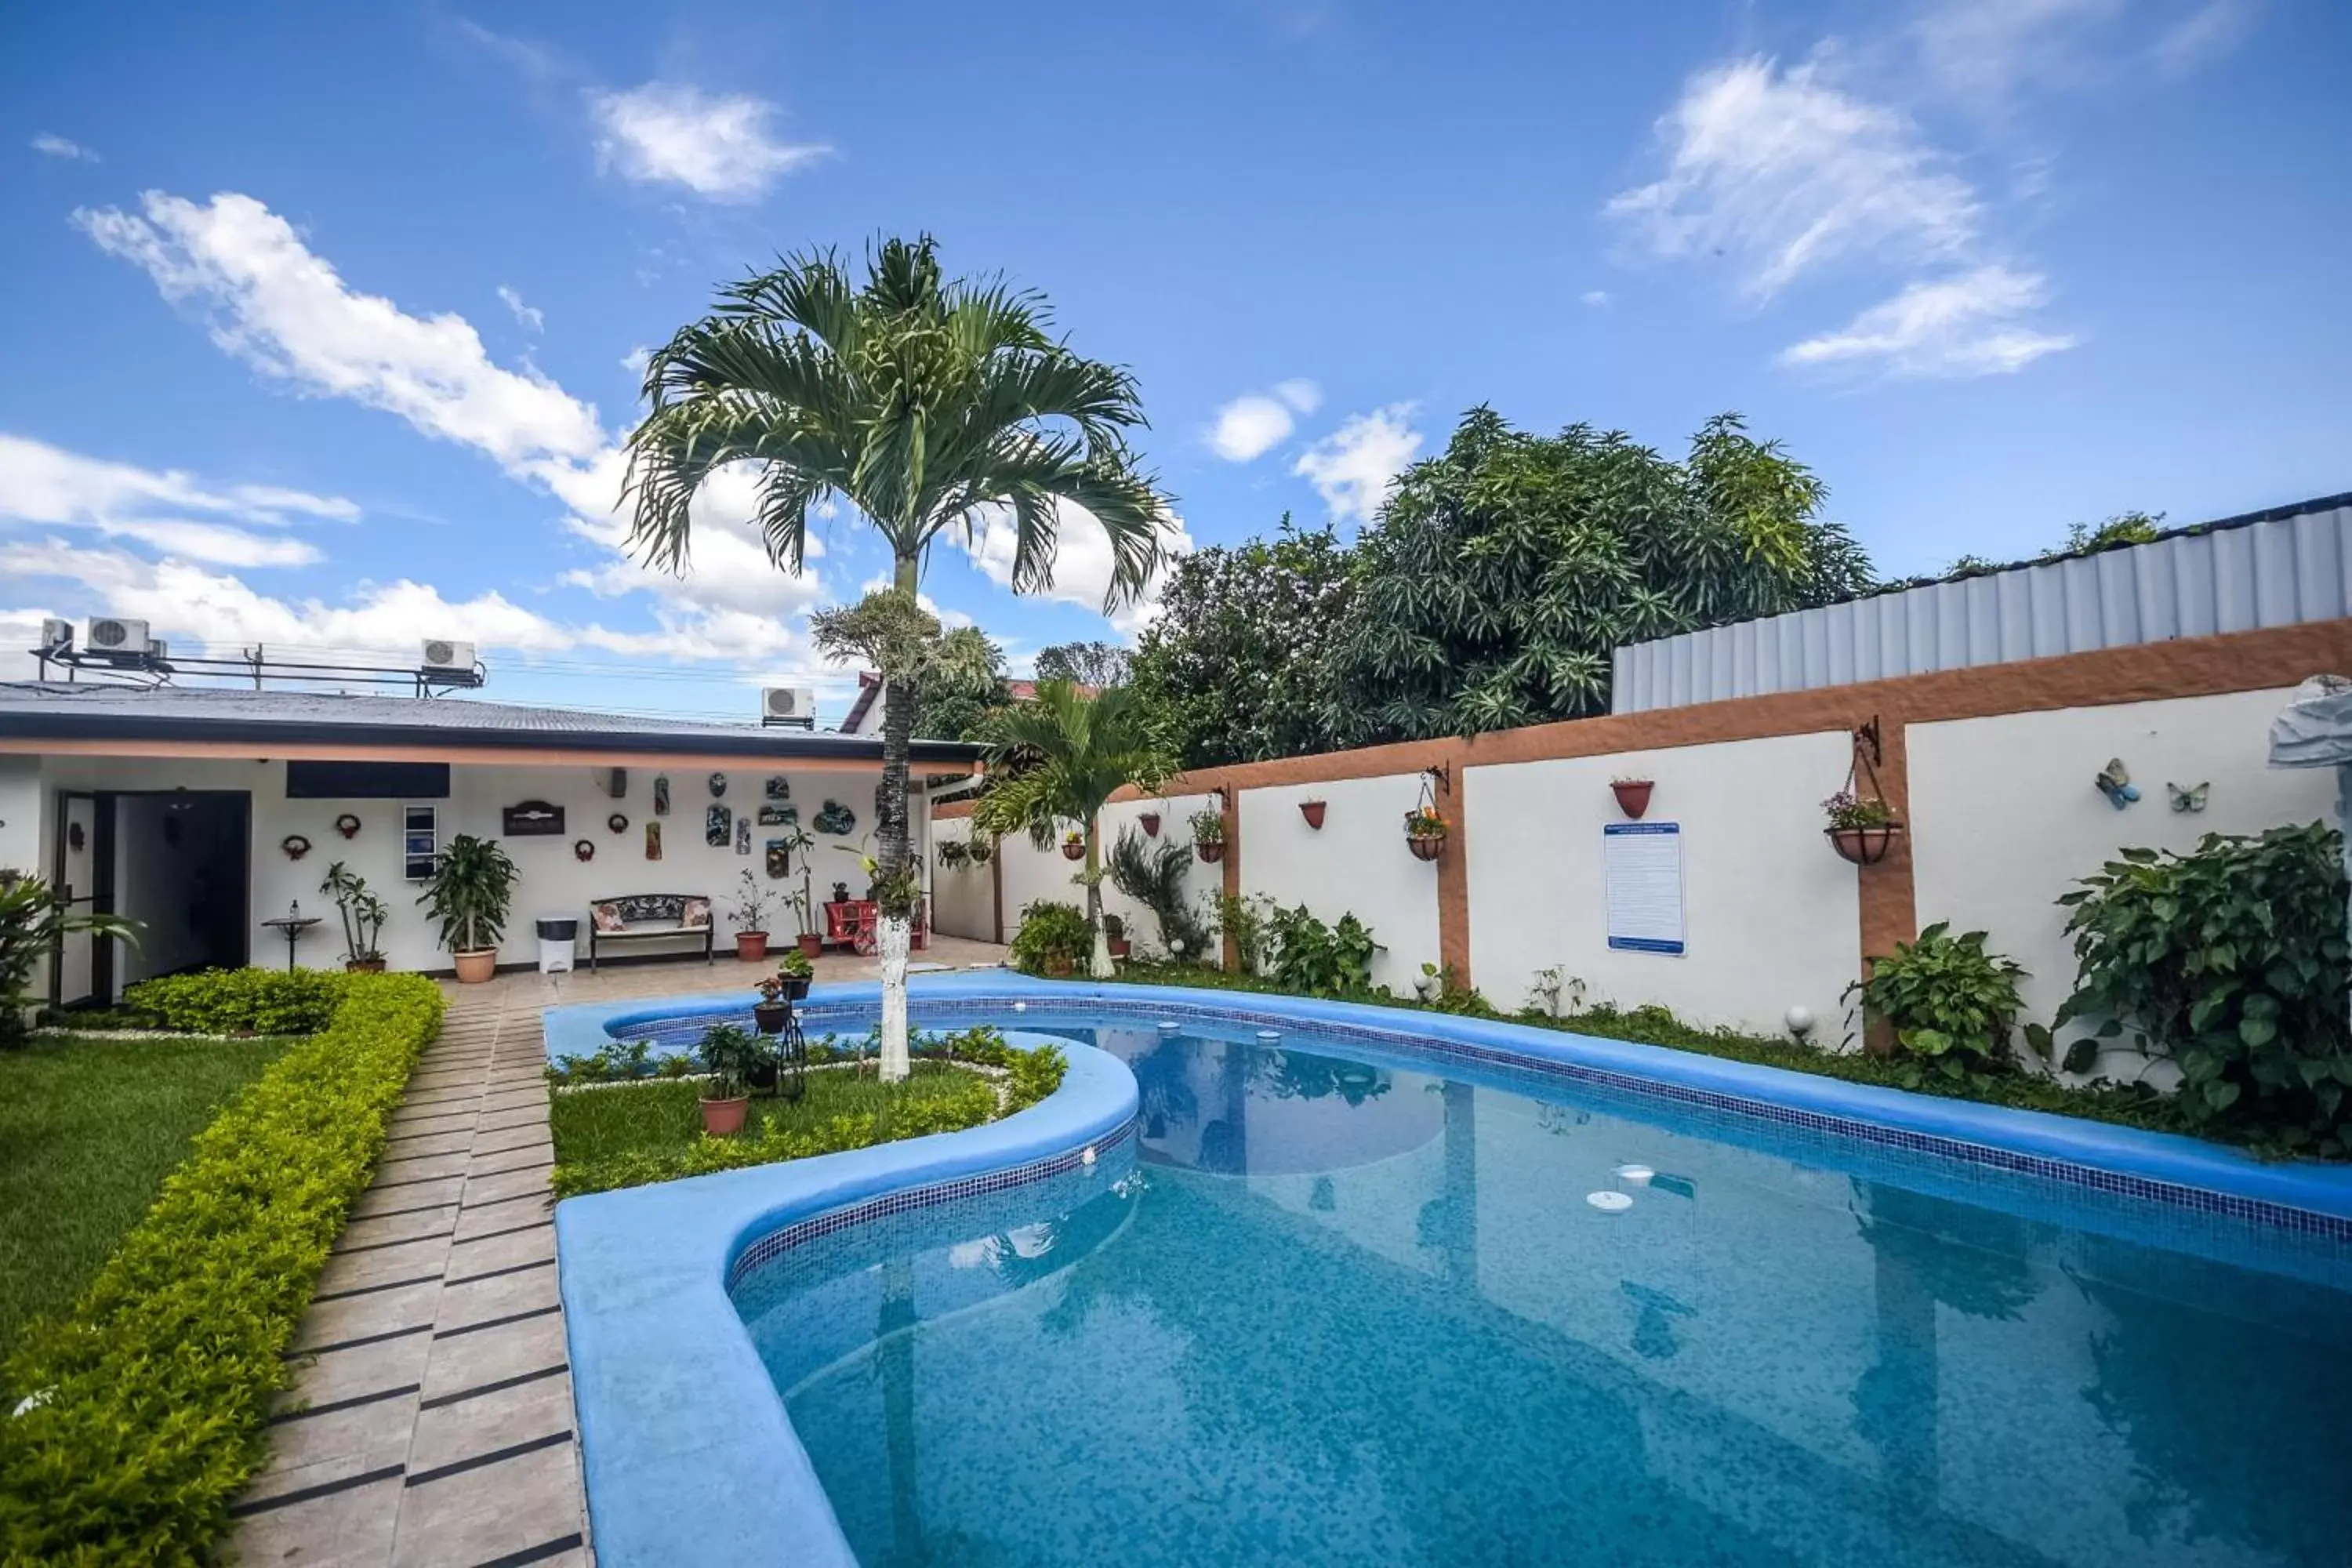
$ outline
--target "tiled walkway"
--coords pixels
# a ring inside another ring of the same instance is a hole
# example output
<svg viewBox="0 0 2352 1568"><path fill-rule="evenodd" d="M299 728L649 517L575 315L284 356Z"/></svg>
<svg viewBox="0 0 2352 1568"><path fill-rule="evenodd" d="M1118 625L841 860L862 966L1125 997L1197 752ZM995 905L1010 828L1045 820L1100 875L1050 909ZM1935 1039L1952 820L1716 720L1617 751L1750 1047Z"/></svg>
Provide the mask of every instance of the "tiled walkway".
<svg viewBox="0 0 2352 1568"><path fill-rule="evenodd" d="M296 1342L303 1366L273 1428L273 1458L237 1506L236 1557L247 1563L457 1564L589 1562L547 1177L551 1159L538 997L530 985L453 987L443 1033L419 1061L374 1184L358 1202Z"/></svg>

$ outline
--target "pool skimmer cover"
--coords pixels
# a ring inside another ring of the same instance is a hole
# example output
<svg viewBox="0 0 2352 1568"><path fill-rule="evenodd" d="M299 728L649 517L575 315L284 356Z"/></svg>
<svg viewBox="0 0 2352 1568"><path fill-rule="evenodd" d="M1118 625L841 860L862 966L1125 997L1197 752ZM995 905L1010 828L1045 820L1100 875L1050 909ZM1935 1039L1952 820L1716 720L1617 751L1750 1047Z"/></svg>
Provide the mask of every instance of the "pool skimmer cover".
<svg viewBox="0 0 2352 1568"><path fill-rule="evenodd" d="M1604 1212L1612 1213L1621 1212L1631 1207L1633 1201L1630 1194L1612 1190L1601 1190L1588 1194L1586 1201L1592 1206Z"/></svg>

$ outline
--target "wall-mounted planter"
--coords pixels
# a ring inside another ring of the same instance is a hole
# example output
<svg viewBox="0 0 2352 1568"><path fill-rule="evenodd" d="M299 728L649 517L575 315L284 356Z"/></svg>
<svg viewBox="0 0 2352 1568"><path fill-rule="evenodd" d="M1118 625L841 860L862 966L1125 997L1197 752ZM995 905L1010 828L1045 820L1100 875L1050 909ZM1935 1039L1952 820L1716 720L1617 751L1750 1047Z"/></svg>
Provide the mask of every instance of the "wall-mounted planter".
<svg viewBox="0 0 2352 1568"><path fill-rule="evenodd" d="M1648 780L1613 780L1611 786L1619 808L1627 818L1641 819L1646 812L1654 788L1654 782Z"/></svg>
<svg viewBox="0 0 2352 1568"><path fill-rule="evenodd" d="M1086 852L1086 846L1084 840L1079 838L1066 838L1062 844L1061 850L1066 859L1076 861L1084 859Z"/></svg>
<svg viewBox="0 0 2352 1568"><path fill-rule="evenodd" d="M1894 844L1905 832L1904 825L1898 822L1844 827L1827 827L1823 832L1841 858L1857 865L1874 864L1884 859Z"/></svg>
<svg viewBox="0 0 2352 1568"><path fill-rule="evenodd" d="M1415 858L1427 862L1436 861L1443 854L1446 835L1438 834L1408 835L1408 846Z"/></svg>
<svg viewBox="0 0 2352 1568"><path fill-rule="evenodd" d="M1299 806L1303 818L1311 829L1320 830L1325 821L1327 803L1321 799L1300 801Z"/></svg>
<svg viewBox="0 0 2352 1568"><path fill-rule="evenodd" d="M1159 836L1161 821L1160 814L1154 812L1139 813L1137 821L1147 837L1155 838Z"/></svg>
<svg viewBox="0 0 2352 1568"><path fill-rule="evenodd" d="M1225 843L1221 840L1197 840L1195 847L1200 859L1205 863L1216 863L1223 859L1225 849Z"/></svg>

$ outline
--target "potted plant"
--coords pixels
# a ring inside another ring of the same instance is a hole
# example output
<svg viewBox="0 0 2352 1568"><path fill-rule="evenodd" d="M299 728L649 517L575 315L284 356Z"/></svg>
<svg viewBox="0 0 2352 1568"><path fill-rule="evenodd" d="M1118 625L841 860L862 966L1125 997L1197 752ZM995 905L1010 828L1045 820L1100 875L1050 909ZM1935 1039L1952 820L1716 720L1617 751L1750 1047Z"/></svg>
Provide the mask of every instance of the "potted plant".
<svg viewBox="0 0 2352 1568"><path fill-rule="evenodd" d="M1441 857L1448 834L1448 825L1433 805L1421 805L1405 814L1404 826L1409 847L1415 858L1424 861L1434 861Z"/></svg>
<svg viewBox="0 0 2352 1568"><path fill-rule="evenodd" d="M1094 932L1086 914L1073 904L1041 900L1024 909L1020 925L1010 946L1010 954L1016 969L1059 978L1072 974L1077 963L1091 952Z"/></svg>
<svg viewBox="0 0 2352 1568"><path fill-rule="evenodd" d="M1319 830L1322 826L1326 816L1327 803L1320 799L1300 801L1299 806L1303 818L1311 829Z"/></svg>
<svg viewBox="0 0 2352 1568"><path fill-rule="evenodd" d="M1106 912L1102 917L1108 948L1113 959L1126 959L1131 952L1131 942L1126 932L1123 919L1117 914Z"/></svg>
<svg viewBox="0 0 2352 1568"><path fill-rule="evenodd" d="M738 925L735 940L739 962L761 962L767 955L766 913L770 896L751 869L747 868L740 873L740 889L733 904L734 916Z"/></svg>
<svg viewBox="0 0 2352 1568"><path fill-rule="evenodd" d="M1620 809L1628 818L1640 819L1645 814L1654 788L1654 782L1646 778L1619 777L1612 780L1611 787Z"/></svg>
<svg viewBox="0 0 2352 1568"><path fill-rule="evenodd" d="M1084 859L1086 852L1086 840L1083 832L1073 829L1065 834L1061 847L1064 857L1072 861Z"/></svg>
<svg viewBox="0 0 2352 1568"><path fill-rule="evenodd" d="M697 1050L709 1077L704 1082L698 1104L706 1134L716 1137L731 1136L740 1131L746 1119L751 1077L761 1066L772 1060L769 1047L757 1037L733 1025L720 1024L707 1030Z"/></svg>
<svg viewBox="0 0 2352 1568"><path fill-rule="evenodd" d="M1214 863L1222 860L1225 848L1225 830L1222 812L1213 807L1205 807L1190 817L1196 852L1202 862Z"/></svg>
<svg viewBox="0 0 2352 1568"><path fill-rule="evenodd" d="M971 864L977 867L988 864L993 857L993 842L990 837L975 834L966 847L968 856Z"/></svg>
<svg viewBox="0 0 2352 1568"><path fill-rule="evenodd" d="M943 868L961 868L969 862L970 857L968 846L964 841L956 839L944 839L939 843L937 853L940 863Z"/></svg>
<svg viewBox="0 0 2352 1568"><path fill-rule="evenodd" d="M773 1036L782 1032L790 1016L790 1005L785 997L783 978L780 973L763 977L754 984L760 999L753 1005L752 1011L757 1032L763 1036Z"/></svg>
<svg viewBox="0 0 2352 1568"><path fill-rule="evenodd" d="M389 916L388 907L368 889L362 877L348 868L344 861L332 862L319 891L333 896L341 916L347 946L347 971L356 973L383 973L386 962L377 942Z"/></svg>
<svg viewBox="0 0 2352 1568"><path fill-rule="evenodd" d="M797 950L785 954L780 963L778 976L782 984L782 996L786 1001L800 1001L808 995L814 977L814 963L810 957Z"/></svg>
<svg viewBox="0 0 2352 1568"><path fill-rule="evenodd" d="M493 841L463 833L453 837L435 861L433 872L416 901L427 905L430 915L440 923L442 944L451 952L458 981L468 984L488 981L495 973L499 945L509 913L517 868L501 846Z"/></svg>
<svg viewBox="0 0 2352 1568"><path fill-rule="evenodd" d="M1859 796L1851 790L1842 790L1822 803L1827 820L1823 832L1840 857L1855 865L1874 864L1884 859L1894 843L1905 833L1904 825L1895 817L1891 805L1878 796Z"/></svg>

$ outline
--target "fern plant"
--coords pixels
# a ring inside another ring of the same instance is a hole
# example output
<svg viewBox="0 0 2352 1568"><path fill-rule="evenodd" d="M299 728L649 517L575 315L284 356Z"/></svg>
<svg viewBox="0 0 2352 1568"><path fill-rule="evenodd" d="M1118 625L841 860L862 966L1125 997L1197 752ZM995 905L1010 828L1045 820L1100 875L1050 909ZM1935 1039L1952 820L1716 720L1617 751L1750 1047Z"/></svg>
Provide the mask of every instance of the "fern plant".
<svg viewBox="0 0 2352 1568"><path fill-rule="evenodd" d="M1162 946L1171 954L1196 961L1204 956L1209 937L1187 899L1186 875L1192 858L1190 848L1178 839L1150 841L1131 826L1122 831L1109 853L1107 869L1115 888L1150 911L1157 923Z"/></svg>

